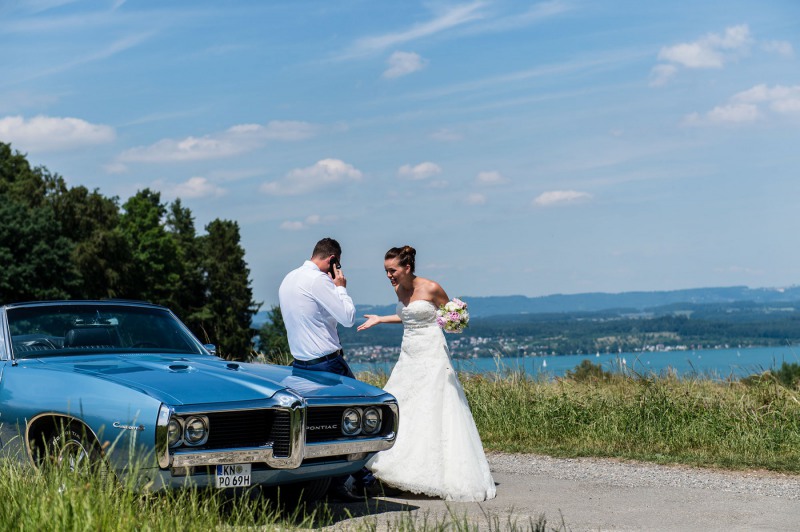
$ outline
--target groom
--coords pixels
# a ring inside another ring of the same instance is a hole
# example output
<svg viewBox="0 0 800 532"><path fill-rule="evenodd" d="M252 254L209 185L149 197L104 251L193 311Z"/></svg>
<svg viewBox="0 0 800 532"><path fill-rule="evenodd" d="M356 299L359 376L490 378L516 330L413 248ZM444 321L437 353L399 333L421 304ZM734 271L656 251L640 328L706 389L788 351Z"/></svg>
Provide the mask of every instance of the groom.
<svg viewBox="0 0 800 532"><path fill-rule="evenodd" d="M355 307L346 289L347 281L342 271L340 262L342 251L338 242L330 238L324 238L315 245L310 259L305 261L303 265L287 274L279 288L279 303L286 329L290 351L294 359L292 366L301 369L315 371L326 371L353 378L354 374L345 360L337 330L337 322L349 328L355 323ZM367 469L354 474L352 481L348 476L332 478L331 492L334 496L345 501L363 500L362 494L370 491L376 481Z"/></svg>

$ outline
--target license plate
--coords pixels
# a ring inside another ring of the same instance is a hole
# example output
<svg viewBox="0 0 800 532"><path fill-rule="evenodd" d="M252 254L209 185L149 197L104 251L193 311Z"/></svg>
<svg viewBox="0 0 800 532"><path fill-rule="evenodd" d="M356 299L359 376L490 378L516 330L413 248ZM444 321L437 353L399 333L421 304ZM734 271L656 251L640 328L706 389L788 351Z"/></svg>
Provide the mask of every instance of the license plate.
<svg viewBox="0 0 800 532"><path fill-rule="evenodd" d="M247 487L251 484L251 464L239 464L217 465L216 469L215 488Z"/></svg>

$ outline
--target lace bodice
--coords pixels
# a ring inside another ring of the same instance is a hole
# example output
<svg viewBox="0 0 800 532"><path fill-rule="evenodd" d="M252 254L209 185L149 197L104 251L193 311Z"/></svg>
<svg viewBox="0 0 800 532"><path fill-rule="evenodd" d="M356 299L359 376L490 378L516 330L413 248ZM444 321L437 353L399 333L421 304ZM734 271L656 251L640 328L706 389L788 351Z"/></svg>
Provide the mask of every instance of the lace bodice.
<svg viewBox="0 0 800 532"><path fill-rule="evenodd" d="M417 300L410 302L406 307L402 302L398 302L397 307L397 313L406 329L412 329L433 326L438 326L436 323L436 307L432 302L425 300Z"/></svg>

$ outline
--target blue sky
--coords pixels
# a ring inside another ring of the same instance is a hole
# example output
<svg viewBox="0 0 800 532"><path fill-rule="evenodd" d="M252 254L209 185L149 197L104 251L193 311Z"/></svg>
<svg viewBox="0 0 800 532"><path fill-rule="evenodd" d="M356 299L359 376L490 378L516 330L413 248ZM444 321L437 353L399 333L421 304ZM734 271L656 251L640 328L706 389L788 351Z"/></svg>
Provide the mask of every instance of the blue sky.
<svg viewBox="0 0 800 532"><path fill-rule="evenodd" d="M418 274L435 279L453 296L610 292L738 285L757 287L794 285L800 277L800 175L800 1L551 1L397 2L366 0L194 2L134 1L2 0L0 6L0 139L67 180L124 200L145 186L160 191L167 202L178 196L194 213L199 231L214 217L238 221L257 300L274 305L281 277L308 257L316 239L330 235L342 242L349 290L357 303L389 303L395 297L381 267L387 248L408 243L417 248Z"/></svg>

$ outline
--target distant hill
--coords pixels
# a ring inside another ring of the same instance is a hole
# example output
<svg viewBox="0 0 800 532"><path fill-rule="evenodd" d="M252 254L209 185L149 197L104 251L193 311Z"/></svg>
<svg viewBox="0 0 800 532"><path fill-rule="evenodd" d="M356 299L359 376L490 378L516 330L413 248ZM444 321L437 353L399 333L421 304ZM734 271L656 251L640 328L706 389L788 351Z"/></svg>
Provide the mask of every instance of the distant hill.
<svg viewBox="0 0 800 532"><path fill-rule="evenodd" d="M681 303L702 305L706 304L742 302L768 303L791 302L800 300L800 286L785 288L752 288L740 287L703 288L667 291L608 293L586 293L569 295L559 294L538 297L510 296L464 297L469 304L470 316L477 318L502 315L567 313L578 312L593 312L616 309L624 309L637 311ZM368 305L357 305L357 315L395 313L395 305L376 306Z"/></svg>
<svg viewBox="0 0 800 532"><path fill-rule="evenodd" d="M725 304L737 302L751 302L763 304L800 301L800 286L781 288L750 288L743 286L730 287L702 288L665 291L606 293L557 294L537 297L513 296L462 297L469 303L470 313L473 318L507 315L568 313L577 312L594 312L615 309L637 311L678 304L704 305L709 304ZM364 314L390 314L395 312L395 305L360 305L356 304L356 315L360 317ZM266 319L266 311L261 311L253 319L254 326L258 328Z"/></svg>

